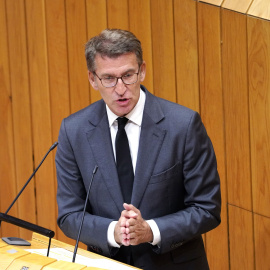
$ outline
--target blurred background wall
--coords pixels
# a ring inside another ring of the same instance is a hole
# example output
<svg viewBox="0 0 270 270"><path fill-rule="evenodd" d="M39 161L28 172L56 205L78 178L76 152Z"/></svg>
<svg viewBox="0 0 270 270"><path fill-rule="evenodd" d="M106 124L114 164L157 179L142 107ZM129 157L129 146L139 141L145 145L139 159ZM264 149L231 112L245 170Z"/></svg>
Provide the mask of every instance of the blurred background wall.
<svg viewBox="0 0 270 270"><path fill-rule="evenodd" d="M84 56L84 43L105 28L119 28L131 30L142 42L147 69L147 75L144 85L154 94L189 107L200 113L216 151L222 191L222 224L216 229L203 236L211 269L225 270L232 269L270 269L270 168L269 164L270 146L270 0L98 0L0 0L0 211L4 212L43 157L53 142L57 141L60 124L63 118L99 99L99 93L89 87ZM56 220L57 215L56 192L57 186L54 160L55 150L48 157L29 186L13 207L10 214L55 231L57 239L70 243L75 243L66 238L57 227ZM31 240L30 232L2 222L0 236L18 236Z"/></svg>

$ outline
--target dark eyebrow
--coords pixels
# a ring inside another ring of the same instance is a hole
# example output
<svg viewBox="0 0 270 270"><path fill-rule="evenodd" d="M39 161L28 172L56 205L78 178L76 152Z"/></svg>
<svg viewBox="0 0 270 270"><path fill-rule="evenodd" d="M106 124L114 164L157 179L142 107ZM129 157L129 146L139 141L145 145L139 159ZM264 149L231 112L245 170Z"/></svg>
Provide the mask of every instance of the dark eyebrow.
<svg viewBox="0 0 270 270"><path fill-rule="evenodd" d="M121 74L121 76L123 76L128 73L130 72L134 72L135 74L136 70L133 68L131 68ZM110 76L111 77L118 77L118 76L110 74L111 73L103 73L105 74L101 74L100 77Z"/></svg>

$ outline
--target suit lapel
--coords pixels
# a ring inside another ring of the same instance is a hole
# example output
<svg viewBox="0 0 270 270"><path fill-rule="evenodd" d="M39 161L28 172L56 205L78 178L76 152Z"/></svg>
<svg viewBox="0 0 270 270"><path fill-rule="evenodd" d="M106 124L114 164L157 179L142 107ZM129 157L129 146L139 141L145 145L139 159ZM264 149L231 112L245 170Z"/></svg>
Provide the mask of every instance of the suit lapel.
<svg viewBox="0 0 270 270"><path fill-rule="evenodd" d="M123 210L123 204L122 206L123 199L119 183L112 146L108 120L104 105L104 111L99 113L97 112L96 116L92 117L89 121L92 127L90 131L87 132L87 137L95 159L100 172L107 188L111 195L113 200L117 206L120 212ZM99 115L102 115L101 119Z"/></svg>
<svg viewBox="0 0 270 270"><path fill-rule="evenodd" d="M156 101L155 97L144 89L146 93L146 100L141 130L140 140L137 160L136 169L133 188L132 198L131 202L135 207L139 207L140 203L152 174L158 156L166 134L166 131L159 128L157 124L165 117L159 105Z"/></svg>

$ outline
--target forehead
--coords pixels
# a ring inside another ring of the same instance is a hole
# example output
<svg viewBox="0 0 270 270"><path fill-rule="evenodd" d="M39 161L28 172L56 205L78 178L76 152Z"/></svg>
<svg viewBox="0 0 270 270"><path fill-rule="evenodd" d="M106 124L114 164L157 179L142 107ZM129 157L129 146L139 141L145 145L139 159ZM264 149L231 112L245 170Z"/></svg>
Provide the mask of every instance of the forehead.
<svg viewBox="0 0 270 270"><path fill-rule="evenodd" d="M114 74L124 72L128 70L135 70L135 72L138 68L138 64L137 59L135 53L127 53L113 58L106 56L102 56L99 54L95 57L96 71L97 72L104 74Z"/></svg>

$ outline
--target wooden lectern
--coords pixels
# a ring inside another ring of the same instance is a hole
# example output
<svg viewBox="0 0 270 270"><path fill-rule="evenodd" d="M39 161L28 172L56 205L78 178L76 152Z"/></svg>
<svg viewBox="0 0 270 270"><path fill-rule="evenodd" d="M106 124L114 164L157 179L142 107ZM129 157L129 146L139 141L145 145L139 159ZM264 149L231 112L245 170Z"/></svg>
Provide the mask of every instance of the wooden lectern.
<svg viewBox="0 0 270 270"><path fill-rule="evenodd" d="M40 270L38 269L50 270L62 269L69 270L78 270L82 269L87 270L95 270L110 269L107 268L90 267L82 264L69 262L55 259L38 254L33 253L29 251L30 249L37 250L42 250L47 249L48 245L48 238L36 233L33 233L31 242L31 246L14 246L9 245L2 240L0 240L0 270ZM82 256L86 258L95 259L104 259L101 261L107 260L109 266L111 262L112 263L119 263L120 268L131 269L137 269L139 268L132 267L105 257L79 248L77 254ZM55 248L60 248L64 250L69 251L73 253L74 249L73 246L54 239L52 239L51 246L51 251Z"/></svg>

